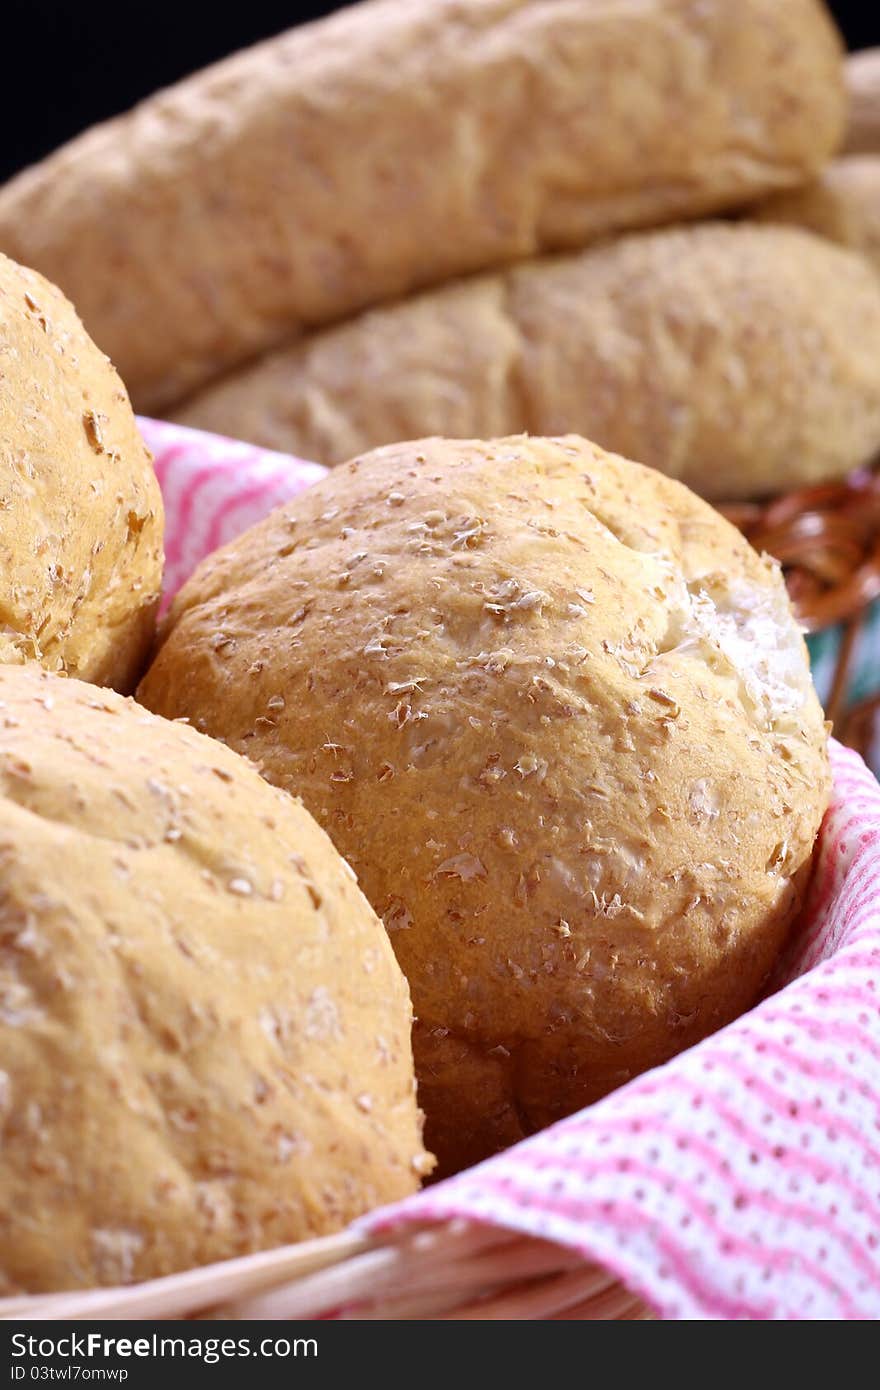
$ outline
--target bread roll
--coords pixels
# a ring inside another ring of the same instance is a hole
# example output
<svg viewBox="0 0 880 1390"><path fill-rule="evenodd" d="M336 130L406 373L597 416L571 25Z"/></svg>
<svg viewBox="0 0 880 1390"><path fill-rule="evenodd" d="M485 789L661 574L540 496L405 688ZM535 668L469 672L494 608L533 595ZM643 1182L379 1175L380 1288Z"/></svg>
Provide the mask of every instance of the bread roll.
<svg viewBox="0 0 880 1390"><path fill-rule="evenodd" d="M29 667L0 670L0 1293L124 1283L334 1230L372 1206L410 1193L427 1167L414 1097L408 992L383 930L336 851L299 803L267 786L241 758L182 725L172 725L115 695Z"/></svg>
<svg viewBox="0 0 880 1390"><path fill-rule="evenodd" d="M822 165L839 141L844 115L840 41L820 0L641 0L375 0L267 42L161 93L126 116L93 130L8 185L0 194L0 246L55 278L73 296L95 338L117 363L140 409L157 410L306 326L320 325L394 295L542 250L575 247L607 231L711 212L802 181Z"/></svg>
<svg viewBox="0 0 880 1390"><path fill-rule="evenodd" d="M124 388L108 360L88 338L71 305L52 284L0 254L0 663L33 659L93 682L129 690L140 676L152 637L162 571L163 510L159 489Z"/></svg>
<svg viewBox="0 0 880 1390"><path fill-rule="evenodd" d="M880 152L875 155L850 155L831 162L816 179L802 188L770 198L753 211L752 216L761 221L792 224L804 227L864 255L880 271Z"/></svg>
<svg viewBox="0 0 880 1390"><path fill-rule="evenodd" d="M843 149L852 153L872 152L880 154L880 48L873 48L850 55L846 62L845 69L848 104L848 119Z"/></svg>
<svg viewBox="0 0 880 1390"><path fill-rule="evenodd" d="M574 429L683 481L707 497L729 500L767 494L845 473L874 456L880 444L880 287L862 262L801 231L707 222L698 226L636 234L574 256L540 261L442 289L367 314L272 356L207 390L174 414L177 420L332 464L378 445L427 434L494 436L520 430L547 435Z"/></svg>
<svg viewBox="0 0 880 1390"><path fill-rule="evenodd" d="M519 437L489 443L431 440L385 448L343 467L203 563L174 604L160 651L139 692L149 707L191 721L253 757L271 782L297 792L351 862L386 927L413 992L415 1057L429 1145L450 1172L593 1100L725 1023L754 1001L797 912L829 786L825 727L779 569L681 485L574 437L546 440Z"/></svg>

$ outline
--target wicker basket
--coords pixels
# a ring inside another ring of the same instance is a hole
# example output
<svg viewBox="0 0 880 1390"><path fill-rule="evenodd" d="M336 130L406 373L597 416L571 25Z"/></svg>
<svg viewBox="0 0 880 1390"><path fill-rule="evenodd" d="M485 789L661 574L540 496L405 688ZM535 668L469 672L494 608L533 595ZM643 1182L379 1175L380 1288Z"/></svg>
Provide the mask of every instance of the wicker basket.
<svg viewBox="0 0 880 1390"><path fill-rule="evenodd" d="M349 1233L245 1257L134 1286L0 1301L0 1313L4 1318L97 1320L112 1319L455 1319L554 1319L605 1320L650 1318L650 1311L607 1272L557 1245L476 1224L454 1221L442 1226L411 1230L387 1240Z"/></svg>
<svg viewBox="0 0 880 1390"><path fill-rule="evenodd" d="M130 1287L0 1300L0 1316L9 1319L456 1319L531 1319L624 1320L652 1318L652 1311L608 1272L565 1247L492 1227L454 1221L376 1237L351 1230L336 1236L240 1258ZM857 748L866 743L880 704L880 696L848 709L846 695L854 643L869 603L880 594L880 475L862 471L841 483L801 490L764 505L739 505L722 509L756 546L781 560L795 608L808 632L842 622L844 630L828 712L839 738Z"/></svg>
<svg viewBox="0 0 880 1390"><path fill-rule="evenodd" d="M864 754L870 743L875 722L880 716L880 692L852 707L847 700L852 661L858 635L872 601L880 597L880 472L862 470L839 482L798 490L765 504L740 504L720 508L744 533L755 548L775 556L783 565L792 602L807 632L814 632L843 623L843 634L826 711L837 739Z"/></svg>

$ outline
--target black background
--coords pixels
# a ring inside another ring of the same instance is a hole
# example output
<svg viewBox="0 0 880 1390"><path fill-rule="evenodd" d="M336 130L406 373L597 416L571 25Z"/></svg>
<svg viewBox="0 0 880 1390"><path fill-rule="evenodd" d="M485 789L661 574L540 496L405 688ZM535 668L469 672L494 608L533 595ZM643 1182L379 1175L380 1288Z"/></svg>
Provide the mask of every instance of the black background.
<svg viewBox="0 0 880 1390"><path fill-rule="evenodd" d="M343 6L275 0L117 0L0 0L0 179L40 157L89 124L126 109L147 94L212 61L303 20L322 15ZM880 45L880 6L867 0L840 1L831 5L851 48Z"/></svg>

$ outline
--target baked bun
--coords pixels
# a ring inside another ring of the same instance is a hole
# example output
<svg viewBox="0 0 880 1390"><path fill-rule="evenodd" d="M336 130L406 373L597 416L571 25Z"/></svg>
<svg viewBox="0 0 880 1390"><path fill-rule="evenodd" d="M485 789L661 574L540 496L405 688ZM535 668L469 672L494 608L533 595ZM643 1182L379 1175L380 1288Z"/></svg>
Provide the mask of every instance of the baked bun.
<svg viewBox="0 0 880 1390"><path fill-rule="evenodd" d="M806 228L865 256L880 270L880 153L846 156L831 162L815 180L801 188L768 199L751 213L755 218L766 222L789 223Z"/></svg>
<svg viewBox="0 0 880 1390"><path fill-rule="evenodd" d="M333 465L378 445L432 433L488 437L520 431L553 435L573 430L683 481L706 497L730 500L767 495L842 475L871 459L880 446L880 286L860 259L798 228L708 223L627 236L576 255L524 263L505 273L466 281L368 313L256 363L199 395L173 416L179 421Z"/></svg>
<svg viewBox="0 0 880 1390"><path fill-rule="evenodd" d="M711 509L679 484L573 436L555 440L519 437L484 443L431 439L385 448L342 467L203 563L178 597L141 696L156 711L181 716L251 755L272 782L298 793L350 862L386 926L414 995L416 1067L429 1142L447 1171L476 1160L602 1095L728 1021L754 1001L797 912L829 786L825 727L780 572Z"/></svg>
<svg viewBox="0 0 880 1390"><path fill-rule="evenodd" d="M162 572L163 509L158 485L124 388L112 365L88 337L68 300L47 280L0 255L0 557L3 579L0 595L0 663L32 659L95 683L130 689L137 682L152 638Z"/></svg>
<svg viewBox="0 0 880 1390"><path fill-rule="evenodd" d="M169 724L115 695L29 667L0 670L0 1292L124 1283L334 1230L372 1206L410 1193L430 1164L421 1146L411 1058L409 994L384 932L329 840L297 802L267 786L243 759L184 726Z"/></svg>
<svg viewBox="0 0 880 1390"><path fill-rule="evenodd" d="M139 408L155 413L289 337L418 288L548 250L576 247L621 228L655 225L739 206L810 177L838 146L845 117L841 40L821 0L468 0L373 0L270 39L152 96L131 112L85 133L0 189L0 248L51 275L74 298L89 329L117 362Z"/></svg>

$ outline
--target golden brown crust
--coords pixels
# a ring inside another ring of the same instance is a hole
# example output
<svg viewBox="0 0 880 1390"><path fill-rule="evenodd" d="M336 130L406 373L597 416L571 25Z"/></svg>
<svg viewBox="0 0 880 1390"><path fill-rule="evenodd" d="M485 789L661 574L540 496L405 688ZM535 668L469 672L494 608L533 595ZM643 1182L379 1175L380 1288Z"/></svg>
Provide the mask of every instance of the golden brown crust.
<svg viewBox="0 0 880 1390"><path fill-rule="evenodd" d="M850 55L846 61L845 72L848 107L848 119L843 148L848 153L880 153L880 48L873 48Z"/></svg>
<svg viewBox="0 0 880 1390"><path fill-rule="evenodd" d="M776 195L757 206L751 214L756 220L801 226L862 254L871 261L875 269L880 270L880 151L876 154L848 155L831 162L816 179L802 188Z"/></svg>
<svg viewBox="0 0 880 1390"><path fill-rule="evenodd" d="M36 658L49 668L128 691L140 676L152 638L162 571L163 508L158 485L122 384L108 360L89 339L69 302L46 279L0 256L0 663Z"/></svg>
<svg viewBox="0 0 880 1390"><path fill-rule="evenodd" d="M47 272L72 295L96 340L114 358L140 409L158 409L299 330L328 322L394 295L537 252L574 247L609 231L709 213L808 178L837 147L844 116L841 47L825 7L816 0L701 0L433 0L375 0L270 41L161 93L126 116L87 133L0 192L0 247Z"/></svg>
<svg viewBox="0 0 880 1390"><path fill-rule="evenodd" d="M332 464L381 444L428 434L491 437L521 430L547 435L573 430L681 480L706 496L728 500L763 495L841 475L872 458L880 446L880 285L859 260L798 229L710 223L631 235L576 255L538 261L380 308L273 355L210 388L175 413L178 420Z"/></svg>
<svg viewBox="0 0 880 1390"><path fill-rule="evenodd" d="M427 1167L414 1098L408 991L382 929L330 842L297 802L267 786L241 758L182 725L172 725L115 695L29 667L0 670L0 1293L128 1282L337 1229L370 1207L410 1193Z"/></svg>
<svg viewBox="0 0 880 1390"><path fill-rule="evenodd" d="M519 437L490 443L426 440L379 450L342 468L205 562L177 599L141 696L154 709L183 716L255 758L270 781L295 790L353 864L366 893L383 918L414 993L416 1062L429 1139L446 1170L473 1160L596 1097L718 1027L754 1000L798 906L829 784L823 720L779 572L710 509L678 484L573 437L555 441Z"/></svg>

